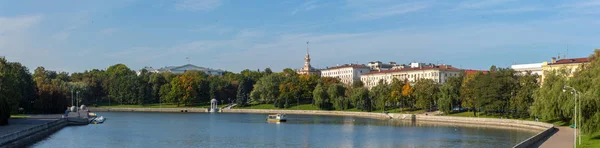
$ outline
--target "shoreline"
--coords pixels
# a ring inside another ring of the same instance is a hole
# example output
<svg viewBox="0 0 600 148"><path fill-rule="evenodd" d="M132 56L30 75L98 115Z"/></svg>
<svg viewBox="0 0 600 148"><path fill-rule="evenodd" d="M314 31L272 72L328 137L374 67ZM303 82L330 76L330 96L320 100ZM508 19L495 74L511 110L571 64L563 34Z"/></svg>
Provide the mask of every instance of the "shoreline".
<svg viewBox="0 0 600 148"><path fill-rule="evenodd" d="M434 124L464 126L470 127L469 126L511 129L517 129L536 133L535 135L514 146L516 148L525 147L529 147L541 144L541 140L548 139L553 135L556 128L552 124L541 122L530 121L511 119L481 118L445 116L429 116L406 114L388 113L390 114L367 112L335 111L313 110L288 110L266 109L223 109L218 113L242 113L265 114L279 113L288 114L313 115L347 116L368 118L385 120L388 119L414 122L418 124ZM102 108L90 107L89 110L93 112L165 112L198 113L208 113L208 108Z"/></svg>

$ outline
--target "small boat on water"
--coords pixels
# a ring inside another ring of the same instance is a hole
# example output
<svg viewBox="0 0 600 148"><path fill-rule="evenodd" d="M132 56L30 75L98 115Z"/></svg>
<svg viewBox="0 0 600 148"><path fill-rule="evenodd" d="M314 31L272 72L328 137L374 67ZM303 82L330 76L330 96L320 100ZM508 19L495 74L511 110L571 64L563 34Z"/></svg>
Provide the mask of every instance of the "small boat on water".
<svg viewBox="0 0 600 148"><path fill-rule="evenodd" d="M102 123L107 119L102 116L99 117L97 117L92 120L91 123L96 124L100 124Z"/></svg>
<svg viewBox="0 0 600 148"><path fill-rule="evenodd" d="M268 115L267 117L267 121L270 122L286 122L287 120L285 114L275 114L271 115Z"/></svg>

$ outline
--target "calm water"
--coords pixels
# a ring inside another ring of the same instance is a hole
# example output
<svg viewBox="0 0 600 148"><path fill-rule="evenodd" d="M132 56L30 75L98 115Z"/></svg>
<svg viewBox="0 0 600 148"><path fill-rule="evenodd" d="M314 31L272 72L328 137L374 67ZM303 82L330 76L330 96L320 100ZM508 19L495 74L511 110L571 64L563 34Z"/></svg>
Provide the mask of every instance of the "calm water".
<svg viewBox="0 0 600 148"><path fill-rule="evenodd" d="M352 117L326 116L296 115L288 115L288 122L279 124L265 122L266 114L232 114L184 113L148 113L126 112L100 112L99 114L108 118L104 124L66 127L50 136L46 139L37 143L32 147L190 147L227 147L231 148L246 147L361 147L510 147L535 134L521 130L447 126L416 126L406 122Z"/></svg>

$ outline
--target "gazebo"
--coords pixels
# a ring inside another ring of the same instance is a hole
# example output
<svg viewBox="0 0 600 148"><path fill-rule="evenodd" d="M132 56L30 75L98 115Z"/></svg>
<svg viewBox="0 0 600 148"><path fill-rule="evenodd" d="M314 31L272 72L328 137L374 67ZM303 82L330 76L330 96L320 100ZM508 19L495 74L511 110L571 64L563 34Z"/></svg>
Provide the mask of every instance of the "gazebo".
<svg viewBox="0 0 600 148"><path fill-rule="evenodd" d="M210 104L211 102L210 111L211 112L218 112L218 100L213 98L212 100L211 98Z"/></svg>

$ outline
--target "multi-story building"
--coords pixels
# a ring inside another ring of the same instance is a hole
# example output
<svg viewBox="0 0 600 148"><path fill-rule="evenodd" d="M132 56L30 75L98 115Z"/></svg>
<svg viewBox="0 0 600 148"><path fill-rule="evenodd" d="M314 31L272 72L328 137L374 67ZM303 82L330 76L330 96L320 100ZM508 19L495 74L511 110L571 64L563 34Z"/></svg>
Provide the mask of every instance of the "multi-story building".
<svg viewBox="0 0 600 148"><path fill-rule="evenodd" d="M202 67L190 64L185 64L187 65L177 66L169 66L158 69L155 69L151 67L146 67L136 72L138 75L141 74L141 71L144 70L155 73L166 72L170 72L176 74L181 74L186 72L187 71L191 70L202 71L209 75L222 76L225 71L217 69L214 69Z"/></svg>
<svg viewBox="0 0 600 148"><path fill-rule="evenodd" d="M372 70L389 70L396 66L397 66L396 62L389 62L389 64L383 63L379 61L374 61L376 62L370 62L368 63L368 67Z"/></svg>
<svg viewBox="0 0 600 148"><path fill-rule="evenodd" d="M543 74L541 76L541 82L543 83L546 74L551 71L558 70L565 70L569 73L569 77L579 68L589 63L589 59L587 58L577 58L563 59L559 59L557 60L554 56L549 64L548 62L542 62L542 70Z"/></svg>
<svg viewBox="0 0 600 148"><path fill-rule="evenodd" d="M371 88L379 84L379 80L389 84L395 77L399 80L405 80L413 83L420 79L430 79L434 81L439 84L443 84L451 77L459 76L463 74L463 70L453 67L450 65L438 65L430 64L428 65L411 63L410 67L398 68L390 70L385 70L373 71L369 73L365 74L361 76L361 80L367 88Z"/></svg>
<svg viewBox="0 0 600 148"><path fill-rule="evenodd" d="M370 68L364 65L360 64L345 64L345 65L333 67L321 70L321 76L324 77L330 77L339 78L341 82L348 85L352 85L354 81L360 81L361 75L369 73L371 71Z"/></svg>
<svg viewBox="0 0 600 148"><path fill-rule="evenodd" d="M543 63L532 63L528 64L519 64L511 65L511 69L515 70L515 71L520 73L518 74L526 74L527 72L531 72L532 74L536 74L540 76L544 73L543 72L542 67Z"/></svg>

